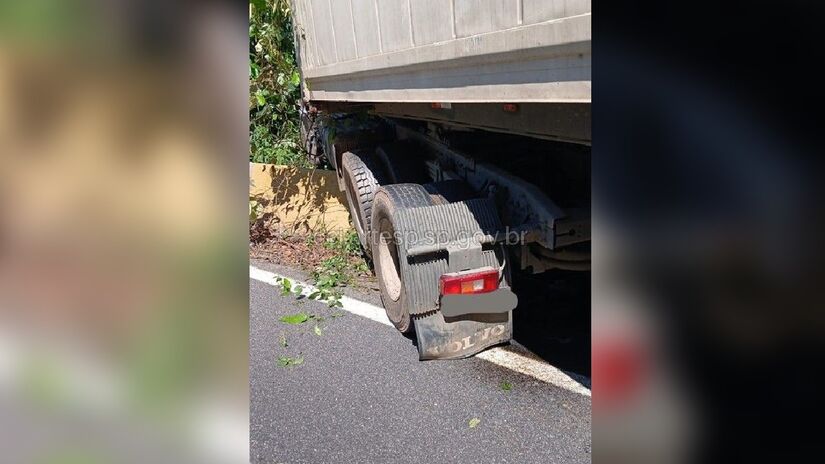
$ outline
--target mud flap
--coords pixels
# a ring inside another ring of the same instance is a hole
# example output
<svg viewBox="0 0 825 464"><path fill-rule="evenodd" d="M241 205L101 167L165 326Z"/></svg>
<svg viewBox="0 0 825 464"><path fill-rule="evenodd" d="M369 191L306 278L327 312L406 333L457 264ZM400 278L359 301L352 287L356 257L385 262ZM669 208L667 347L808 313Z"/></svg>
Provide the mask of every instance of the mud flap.
<svg viewBox="0 0 825 464"><path fill-rule="evenodd" d="M495 245L494 237L503 229L494 202L487 198L476 198L463 201L436 205L398 208L392 218L395 232L405 239L399 246L400 275L405 289L402 302L413 320L420 360L457 359L471 356L491 346L509 342L512 337L512 310L516 305L516 298L509 289L509 274L505 258L506 250L500 245ZM474 301L442 300L439 287L440 277L447 273L486 268L501 269L500 292L472 296ZM415 184L397 184L384 187L388 191L414 185L428 195L422 186Z"/></svg>
<svg viewBox="0 0 825 464"><path fill-rule="evenodd" d="M454 317L446 319L440 311L436 311L425 316L417 316L414 320L415 329L420 360L441 359L457 359L471 356L491 346L509 342L512 337L512 312L488 314L474 314Z"/></svg>

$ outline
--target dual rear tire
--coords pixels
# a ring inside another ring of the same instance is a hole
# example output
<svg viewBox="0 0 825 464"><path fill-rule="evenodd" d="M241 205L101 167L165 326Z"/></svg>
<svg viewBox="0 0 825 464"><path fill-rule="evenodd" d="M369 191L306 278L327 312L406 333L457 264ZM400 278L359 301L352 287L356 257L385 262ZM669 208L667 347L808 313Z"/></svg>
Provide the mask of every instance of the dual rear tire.
<svg viewBox="0 0 825 464"><path fill-rule="evenodd" d="M473 196L472 190L461 181L448 181L423 185L415 183L390 184L391 180L384 168L381 157L371 152L354 150L342 154L342 178L352 220L365 254L372 259L383 304L388 318L401 333L409 333L413 328L410 312L407 283L402 264L406 257L402 236L397 233L411 231L399 231L396 214L399 209L429 206L463 200Z"/></svg>
<svg viewBox="0 0 825 464"><path fill-rule="evenodd" d="M398 232L409 232L398 230L395 212L401 208L410 208L434 205L428 191L418 184L395 184L380 188L374 198L372 222L375 231L371 234L371 242L375 272L378 282L382 301L388 318L401 333L410 332L413 328L409 310L407 278L404 274L404 268L401 264L406 258L404 244L399 242L405 238Z"/></svg>

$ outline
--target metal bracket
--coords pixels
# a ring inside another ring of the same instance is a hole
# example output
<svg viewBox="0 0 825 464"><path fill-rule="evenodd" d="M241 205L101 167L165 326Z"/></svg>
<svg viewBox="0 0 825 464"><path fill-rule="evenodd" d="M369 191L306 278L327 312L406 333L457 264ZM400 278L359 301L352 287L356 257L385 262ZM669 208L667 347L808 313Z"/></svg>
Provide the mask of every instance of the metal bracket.
<svg viewBox="0 0 825 464"><path fill-rule="evenodd" d="M470 269L478 268L483 266L482 253L482 248L481 244L475 241L469 241L465 244L460 244L454 243L447 247L448 257L448 272L459 272Z"/></svg>

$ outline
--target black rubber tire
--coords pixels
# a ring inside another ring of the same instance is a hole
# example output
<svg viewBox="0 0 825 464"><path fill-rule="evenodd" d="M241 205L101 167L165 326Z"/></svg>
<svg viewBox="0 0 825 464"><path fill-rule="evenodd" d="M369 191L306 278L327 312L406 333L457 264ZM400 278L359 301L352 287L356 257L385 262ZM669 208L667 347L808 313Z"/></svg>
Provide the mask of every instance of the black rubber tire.
<svg viewBox="0 0 825 464"><path fill-rule="evenodd" d="M361 244L366 254L371 257L371 244L369 239L371 231L372 208L374 196L382 184L386 183L386 179L381 167L371 152L355 150L344 153L342 157L342 176L350 213Z"/></svg>
<svg viewBox="0 0 825 464"><path fill-rule="evenodd" d="M326 135L322 147L330 164L334 167L336 172L340 191L345 191L345 184L343 174L343 154L349 151L357 150L360 146L356 137L346 136L337 136L333 139Z"/></svg>
<svg viewBox="0 0 825 464"><path fill-rule="evenodd" d="M322 145L319 143L317 130L312 129L308 134L304 140L306 140L306 144L307 158L312 165L316 167L322 167L326 163L328 163Z"/></svg>
<svg viewBox="0 0 825 464"><path fill-rule="evenodd" d="M467 200L478 197L474 190L465 182L460 180L447 180L444 181L429 183L423 186L432 197L434 204L448 204Z"/></svg>
<svg viewBox="0 0 825 464"><path fill-rule="evenodd" d="M372 215L373 232L371 236L374 264L382 301L388 318L401 333L410 332L413 328L410 315L405 278L400 265L400 260L406 259L406 254L400 245L395 240L397 230L395 216L399 209L434 205L427 191L420 184L395 184L381 187L374 197Z"/></svg>

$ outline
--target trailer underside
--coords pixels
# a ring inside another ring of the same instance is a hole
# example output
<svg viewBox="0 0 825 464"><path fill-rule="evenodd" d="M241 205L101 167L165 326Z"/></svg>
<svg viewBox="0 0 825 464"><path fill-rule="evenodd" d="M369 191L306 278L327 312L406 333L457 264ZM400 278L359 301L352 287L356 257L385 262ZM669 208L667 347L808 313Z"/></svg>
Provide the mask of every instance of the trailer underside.
<svg viewBox="0 0 825 464"><path fill-rule="evenodd" d="M406 141L405 148L384 154L383 165L386 170L414 169L413 164L419 163L427 174L424 182L462 181L480 196L493 199L506 227L505 234L495 239L497 243L507 241L507 234L520 236L518 245L523 268L546 261L546 266L536 265L534 271L539 272L570 260L574 255L581 261L583 245L590 241L590 147L582 144L564 143L466 128L426 121L395 118L370 118L363 112L321 117L314 123L323 134L321 139L333 134L338 141L326 141L329 164L338 171L342 191L341 154L356 146L373 147L393 141ZM560 249L578 244L577 251L559 255ZM545 249L539 253L533 244ZM581 269L581 262L572 267Z"/></svg>

